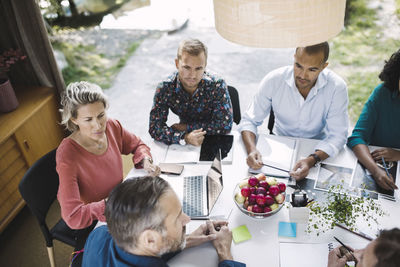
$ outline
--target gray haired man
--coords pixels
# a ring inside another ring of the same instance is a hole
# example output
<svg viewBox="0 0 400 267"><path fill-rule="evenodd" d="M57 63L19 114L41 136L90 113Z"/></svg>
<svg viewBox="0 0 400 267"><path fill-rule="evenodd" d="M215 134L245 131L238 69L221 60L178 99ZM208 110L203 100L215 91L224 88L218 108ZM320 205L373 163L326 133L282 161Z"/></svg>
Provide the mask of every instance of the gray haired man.
<svg viewBox="0 0 400 267"><path fill-rule="evenodd" d="M105 213L108 225L96 228L90 235L84 248L83 267L94 266L152 266L168 266L167 261L186 247L193 247L211 241L219 257L219 267L230 266L245 266L244 264L234 261L230 251L232 239L232 234L227 226L227 222L222 221L208 222L202 225L190 235L185 235L185 225L191 220L182 210L181 204L176 194L166 181L158 177L144 177L130 180L118 185L111 193L107 201Z"/></svg>

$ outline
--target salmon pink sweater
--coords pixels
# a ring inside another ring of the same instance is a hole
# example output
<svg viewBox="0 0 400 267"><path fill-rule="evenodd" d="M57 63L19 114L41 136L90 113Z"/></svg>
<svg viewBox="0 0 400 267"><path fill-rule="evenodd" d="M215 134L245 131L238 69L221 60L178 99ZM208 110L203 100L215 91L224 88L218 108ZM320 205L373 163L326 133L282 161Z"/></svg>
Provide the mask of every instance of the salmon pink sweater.
<svg viewBox="0 0 400 267"><path fill-rule="evenodd" d="M56 168L59 175L59 188L57 197L61 207L61 216L70 228L75 229L81 229L90 226L94 220L105 221L104 211L105 209L105 202L104 200L115 186L122 182L123 176L123 172L121 154L133 154L133 162L136 166L140 165L145 156L151 157L150 150L138 137L124 129L117 120L108 119L106 129L106 134L108 142L108 149L101 155L96 155L89 152L72 139L68 138L64 138L57 150L56 159Z"/></svg>

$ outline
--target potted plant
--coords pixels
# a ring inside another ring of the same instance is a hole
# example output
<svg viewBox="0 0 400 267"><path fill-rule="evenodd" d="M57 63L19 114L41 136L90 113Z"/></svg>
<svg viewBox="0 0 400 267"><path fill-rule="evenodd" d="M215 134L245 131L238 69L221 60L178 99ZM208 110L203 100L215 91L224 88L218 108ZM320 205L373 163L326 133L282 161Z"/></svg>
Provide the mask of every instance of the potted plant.
<svg viewBox="0 0 400 267"><path fill-rule="evenodd" d="M310 216L307 231L309 233L313 232L318 235L334 228L337 223L341 224L354 231L357 230L356 222L361 217L371 228L371 223L378 224L378 217L383 217L385 213L379 203L376 202L369 197L360 197L351 195L343 189L343 186L339 184L335 186L330 187L328 192L327 199L324 203L315 202L310 205Z"/></svg>
<svg viewBox="0 0 400 267"><path fill-rule="evenodd" d="M18 102L11 84L7 76L7 74L12 66L19 61L26 59L26 56L22 53L20 49L10 49L5 51L0 54L0 112L10 112L18 107Z"/></svg>

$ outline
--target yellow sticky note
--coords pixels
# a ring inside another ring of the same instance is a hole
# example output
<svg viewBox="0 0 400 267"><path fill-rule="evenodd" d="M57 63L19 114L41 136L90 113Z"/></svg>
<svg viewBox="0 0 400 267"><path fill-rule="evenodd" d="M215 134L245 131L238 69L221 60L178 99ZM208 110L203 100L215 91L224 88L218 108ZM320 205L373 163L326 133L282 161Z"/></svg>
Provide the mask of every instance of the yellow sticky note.
<svg viewBox="0 0 400 267"><path fill-rule="evenodd" d="M233 239L236 244L247 240L251 239L251 234L250 234L246 225L242 225L232 229L232 231Z"/></svg>

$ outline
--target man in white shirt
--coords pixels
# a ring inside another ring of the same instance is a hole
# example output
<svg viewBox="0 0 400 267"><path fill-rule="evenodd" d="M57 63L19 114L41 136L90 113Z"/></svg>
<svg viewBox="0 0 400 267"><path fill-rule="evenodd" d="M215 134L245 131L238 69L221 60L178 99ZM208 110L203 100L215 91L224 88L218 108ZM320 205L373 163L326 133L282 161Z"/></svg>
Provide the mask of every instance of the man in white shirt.
<svg viewBox="0 0 400 267"><path fill-rule="evenodd" d="M348 127L348 114L347 110L348 102L347 88L345 82L336 74L326 68L328 64L329 48L328 42L315 45L297 48L294 57L294 65L279 68L267 74L262 81L252 103L244 115L240 127L243 141L247 151L247 164L254 169L260 169L262 165L262 156L256 147L256 140L257 128L270 113L271 107L275 115L275 123L273 132L278 135L316 139L321 140L314 149L316 150L306 158L298 161L290 172L291 176L297 180L302 179L308 175L310 169L322 160L335 155L341 150L346 142Z"/></svg>

